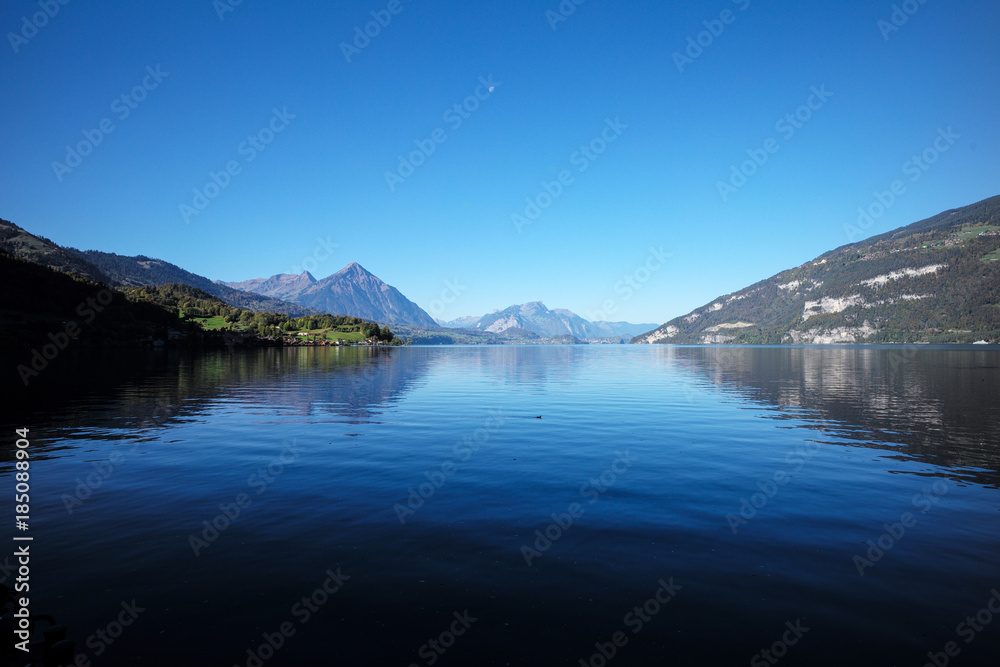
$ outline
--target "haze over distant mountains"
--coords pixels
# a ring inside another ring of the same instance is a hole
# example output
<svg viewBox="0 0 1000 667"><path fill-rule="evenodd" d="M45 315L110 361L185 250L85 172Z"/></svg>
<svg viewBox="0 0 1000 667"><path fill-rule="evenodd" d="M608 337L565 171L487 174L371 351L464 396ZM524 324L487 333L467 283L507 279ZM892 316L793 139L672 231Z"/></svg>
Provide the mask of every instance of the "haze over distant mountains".
<svg viewBox="0 0 1000 667"><path fill-rule="evenodd" d="M550 309L539 301L509 307L480 317L462 317L448 322L442 321L437 322L445 327L499 333L512 329L520 329L536 333L543 337L552 338L569 335L581 340L595 340L619 337L630 338L657 325L647 323L633 324L626 322L589 322L571 311L564 309Z"/></svg>
<svg viewBox="0 0 1000 667"><path fill-rule="evenodd" d="M1000 342L1000 195L969 206L946 211L925 220L827 252L813 260L716 300L633 339L633 343L717 344L722 343L775 344ZM848 236L861 231L849 225L844 227ZM863 212L858 224L871 224Z"/></svg>
<svg viewBox="0 0 1000 667"><path fill-rule="evenodd" d="M438 326L433 318L393 287L387 284L355 262L322 280L316 280L307 270L300 275L283 274L237 282L223 283L228 287L288 301L325 312L348 315L374 321L434 328Z"/></svg>

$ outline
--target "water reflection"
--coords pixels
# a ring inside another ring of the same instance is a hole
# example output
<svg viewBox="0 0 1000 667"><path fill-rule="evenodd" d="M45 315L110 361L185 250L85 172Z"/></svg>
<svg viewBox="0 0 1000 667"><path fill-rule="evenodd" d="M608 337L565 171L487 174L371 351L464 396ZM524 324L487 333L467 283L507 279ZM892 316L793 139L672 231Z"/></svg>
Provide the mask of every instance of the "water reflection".
<svg viewBox="0 0 1000 667"><path fill-rule="evenodd" d="M223 403L237 403L252 416L255 408L288 419L311 419L324 414L335 420L356 424L376 421L385 407L394 403L422 381L434 361L433 349L341 348L302 348L191 352L171 350L125 350L81 351L60 360L27 387L9 385L4 391L10 398L3 423L41 423L71 437L75 431L107 432L107 439L144 439L154 437L159 428L197 420Z"/></svg>
<svg viewBox="0 0 1000 667"><path fill-rule="evenodd" d="M813 628L789 664L919 664L922 656L952 639L956 619L977 610L997 580L997 374L997 351L920 350L908 356L870 349L565 347L250 350L195 355L161 352L66 356L31 390L12 393L5 419L32 428L37 492L32 511L44 581L33 604L56 615L78 643L133 597L149 612L103 656L101 664L172 664L248 664L246 650L291 617L291 606L339 566L352 579L267 665L327 664L332 646L344 664L410 664L451 613L468 609L481 620L448 658L453 664L575 664L622 627L623 614L655 593L659 579L673 577L686 588L618 657L615 664L746 664L788 622L802 617ZM921 512L912 499L935 481L948 492L863 579L851 560L905 511ZM789 470L786 452L808 450L810 459L734 534L726 519L780 470ZM521 550L576 500L586 509L529 568ZM189 540L242 491L254 500L196 556ZM637 461L590 504L580 486L609 469L622 447ZM485 428L488 409L499 404L509 418L468 458L453 449ZM126 457L69 510L64 500L121 449ZM425 488L404 525L393 507ZM986 635L962 657L971 660L997 648ZM280 462L290 437L302 446L294 461ZM280 461L266 487L255 480ZM147 441L132 451L122 440ZM11 478L9 455L0 476Z"/></svg>
<svg viewBox="0 0 1000 667"><path fill-rule="evenodd" d="M975 349L879 348L738 348L672 347L658 350L659 359L703 383L774 409L774 419L786 419L860 446L887 451L954 470L959 478L996 488L1000 483L1000 372L1000 351Z"/></svg>
<svg viewBox="0 0 1000 667"><path fill-rule="evenodd" d="M109 351L68 354L27 388L8 386L6 411L22 423L41 420L70 434L76 429L108 429L110 438L151 438L159 427L196 420L222 403L236 402L248 413L294 421L334 420L352 424L377 423L383 411L423 384L429 373L439 367L453 374L487 378L497 386L544 393L587 380L586 373L606 379L624 355L647 354L650 348L615 349L611 355L587 346L533 347L471 347L441 348L308 348L214 351L197 354L175 351ZM856 445L890 452L954 470L962 478L995 487L1000 486L1000 372L1000 351L990 349L653 347L654 362L675 381L713 387L773 410L773 418L816 430Z"/></svg>

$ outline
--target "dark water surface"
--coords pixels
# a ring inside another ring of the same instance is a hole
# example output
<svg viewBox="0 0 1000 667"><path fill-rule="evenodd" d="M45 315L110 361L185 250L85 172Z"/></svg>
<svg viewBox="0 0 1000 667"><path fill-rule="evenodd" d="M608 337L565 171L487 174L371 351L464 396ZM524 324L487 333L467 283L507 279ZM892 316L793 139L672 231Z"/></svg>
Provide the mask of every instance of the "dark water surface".
<svg viewBox="0 0 1000 667"><path fill-rule="evenodd" d="M998 664L1000 637L1000 351L993 349L564 347L286 349L193 355L165 352L69 355L5 404L1 470L5 490L13 488L13 427L29 427L32 444L32 612L54 614L93 665L617 665L924 665L934 653L940 665ZM118 636L114 621L135 600L134 619ZM13 498L3 502L3 520L13 524Z"/></svg>

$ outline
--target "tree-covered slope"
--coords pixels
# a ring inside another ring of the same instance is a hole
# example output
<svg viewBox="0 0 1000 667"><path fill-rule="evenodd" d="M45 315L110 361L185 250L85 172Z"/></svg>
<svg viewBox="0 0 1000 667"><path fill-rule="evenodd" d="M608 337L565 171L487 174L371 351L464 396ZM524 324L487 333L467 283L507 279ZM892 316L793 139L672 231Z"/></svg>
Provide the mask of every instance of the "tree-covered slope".
<svg viewBox="0 0 1000 667"><path fill-rule="evenodd" d="M165 261L140 255L131 257L91 250L86 252L74 251L84 260L97 267L117 285L129 287L152 286L179 283L193 286L221 299L230 305L247 310L277 312L296 317L319 313L320 311L298 304L232 288L222 283L218 283Z"/></svg>
<svg viewBox="0 0 1000 667"><path fill-rule="evenodd" d="M16 257L60 271L77 275L98 282L110 284L110 279L97 267L79 255L78 251L63 248L46 238L34 235L7 220L0 220L0 248Z"/></svg>
<svg viewBox="0 0 1000 667"><path fill-rule="evenodd" d="M963 208L951 210L891 232L837 248L813 260L714 301L633 339L632 343L716 344L847 343L1000 342L1000 195Z"/></svg>
<svg viewBox="0 0 1000 667"><path fill-rule="evenodd" d="M7 220L0 220L0 248L16 257L63 272L76 275L111 286L150 286L171 283L182 283L202 289L231 305L243 309L284 313L296 317L320 312L305 306L234 289L185 270L171 263L144 256L129 257L92 250L84 252L73 248L63 247L46 238L34 235Z"/></svg>
<svg viewBox="0 0 1000 667"><path fill-rule="evenodd" d="M57 271L45 266L17 258L0 248L0 345L42 348L53 343L61 350L78 340L96 344L128 343L149 338L165 339L169 330L192 333L197 328L180 320L176 313L151 301L131 298L117 290L91 280Z"/></svg>

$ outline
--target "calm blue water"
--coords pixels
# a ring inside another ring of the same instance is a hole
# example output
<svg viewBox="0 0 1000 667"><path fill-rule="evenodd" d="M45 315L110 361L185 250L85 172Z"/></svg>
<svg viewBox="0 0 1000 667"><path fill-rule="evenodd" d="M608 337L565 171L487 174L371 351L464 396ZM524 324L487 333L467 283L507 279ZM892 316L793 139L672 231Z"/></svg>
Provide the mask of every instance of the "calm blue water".
<svg viewBox="0 0 1000 667"><path fill-rule="evenodd" d="M32 439L32 611L54 615L94 665L603 665L717 664L924 665L932 654L955 665L995 664L1000 652L1000 614L988 611L1000 579L1000 350L569 346L370 349L288 349L190 355L169 352L67 356L28 392L16 391L4 410L4 489L13 485L13 427L30 427Z"/></svg>

